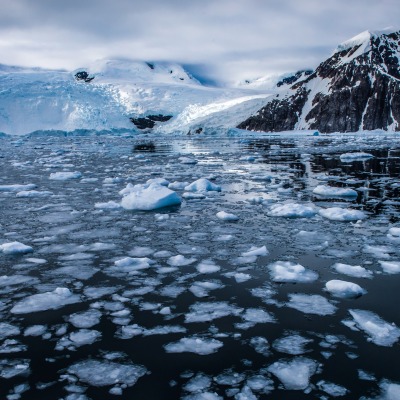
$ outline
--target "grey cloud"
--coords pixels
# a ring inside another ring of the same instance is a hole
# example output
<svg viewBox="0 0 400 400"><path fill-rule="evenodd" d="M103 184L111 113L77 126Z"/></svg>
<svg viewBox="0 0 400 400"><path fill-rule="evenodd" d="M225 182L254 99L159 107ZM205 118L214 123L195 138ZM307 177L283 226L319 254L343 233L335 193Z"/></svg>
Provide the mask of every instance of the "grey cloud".
<svg viewBox="0 0 400 400"><path fill-rule="evenodd" d="M98 58L121 57L146 60L164 60L177 61L187 64L208 65L203 71L215 79L220 75L231 80L252 74L259 75L278 71L288 71L301 66L314 67L332 52L337 44L366 29L377 29L396 24L400 16L400 8L395 0L382 0L378 3L374 0L234 0L115 0L73 0L65 1L43 0L0 0L3 4L0 16L0 59L3 63L73 68L83 65Z"/></svg>

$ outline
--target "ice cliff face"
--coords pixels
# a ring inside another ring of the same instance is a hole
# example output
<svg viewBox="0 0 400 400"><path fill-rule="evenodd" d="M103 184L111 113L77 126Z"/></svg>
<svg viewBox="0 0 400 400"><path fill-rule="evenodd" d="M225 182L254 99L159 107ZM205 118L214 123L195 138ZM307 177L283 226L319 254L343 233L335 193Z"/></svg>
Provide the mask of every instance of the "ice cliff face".
<svg viewBox="0 0 400 400"><path fill-rule="evenodd" d="M353 132L361 130L370 130L381 129L392 131L400 131L400 31L373 32L367 31L339 45L332 56L320 64L313 73L301 81L296 83L285 93L270 98L268 103L255 114L239 124L238 128L255 131L279 131L303 129L314 129L324 132Z"/></svg>

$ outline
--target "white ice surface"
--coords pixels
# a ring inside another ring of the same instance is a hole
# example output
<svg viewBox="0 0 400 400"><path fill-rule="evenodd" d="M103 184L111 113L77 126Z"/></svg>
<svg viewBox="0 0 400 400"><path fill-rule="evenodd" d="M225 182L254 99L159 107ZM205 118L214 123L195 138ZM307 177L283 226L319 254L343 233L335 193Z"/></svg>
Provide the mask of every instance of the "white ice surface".
<svg viewBox="0 0 400 400"><path fill-rule="evenodd" d="M366 218L366 214L362 211L352 209L348 209L337 207L332 207L330 208L320 209L319 214L325 218L334 221L353 221L362 220Z"/></svg>
<svg viewBox="0 0 400 400"><path fill-rule="evenodd" d="M166 352L171 353L177 353L188 352L195 353L201 355L208 355L214 353L224 345L221 341L214 339L210 339L195 337L186 337L188 338L183 338L176 342L170 343L164 346Z"/></svg>
<svg viewBox="0 0 400 400"><path fill-rule="evenodd" d="M319 278L317 273L306 268L299 264L293 262L287 261L278 261L271 264L268 267L270 271L273 281L278 282L290 282L294 283L299 282L312 282Z"/></svg>
<svg viewBox="0 0 400 400"><path fill-rule="evenodd" d="M312 314L321 315L321 316L334 314L336 311L336 307L325 298L319 295L293 294L288 295L290 301L287 304L287 306L307 314Z"/></svg>
<svg viewBox="0 0 400 400"><path fill-rule="evenodd" d="M14 254L23 254L33 252L33 248L24 244L20 242L14 241L15 242L10 242L4 243L0 245L0 251L1 251L5 254L11 255Z"/></svg>
<svg viewBox="0 0 400 400"><path fill-rule="evenodd" d="M211 182L207 179L203 178L200 178L184 188L185 191L190 192L200 192L215 191L219 192L221 191L221 187Z"/></svg>
<svg viewBox="0 0 400 400"><path fill-rule="evenodd" d="M360 266L356 266L340 263L336 263L331 267L334 269L338 272L352 277L363 278L371 278L373 275L372 271L370 271Z"/></svg>
<svg viewBox="0 0 400 400"><path fill-rule="evenodd" d="M325 185L319 185L313 189L313 193L319 195L319 196L330 197L357 197L358 193L354 190L350 188L341 188L333 187Z"/></svg>
<svg viewBox="0 0 400 400"><path fill-rule="evenodd" d="M298 218L308 218L313 217L316 213L314 206L310 205L301 204L295 203L290 203L286 204L276 204L271 206L268 215L275 217Z"/></svg>
<svg viewBox="0 0 400 400"><path fill-rule="evenodd" d="M332 295L339 298L355 298L365 294L366 290L361 287L357 284L341 280L329 280L325 285L325 289Z"/></svg>

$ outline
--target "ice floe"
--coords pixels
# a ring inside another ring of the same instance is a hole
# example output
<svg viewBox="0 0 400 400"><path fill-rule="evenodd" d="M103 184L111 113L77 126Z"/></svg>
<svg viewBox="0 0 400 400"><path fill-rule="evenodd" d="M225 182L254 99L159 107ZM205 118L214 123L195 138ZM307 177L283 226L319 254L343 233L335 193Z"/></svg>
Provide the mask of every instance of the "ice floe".
<svg viewBox="0 0 400 400"><path fill-rule="evenodd" d="M354 319L353 325L347 321L346 325L352 328L356 327L364 331L369 336L369 340L377 345L390 347L398 341L400 336L400 329L395 324L386 322L376 314L370 311L364 310L352 309L348 311Z"/></svg>
<svg viewBox="0 0 400 400"><path fill-rule="evenodd" d="M365 294L366 290L361 287L357 284L341 280L329 280L325 285L325 289L332 295L336 297L343 298L355 298Z"/></svg>
<svg viewBox="0 0 400 400"><path fill-rule="evenodd" d="M0 192L12 192L29 191L34 189L37 188L37 185L33 184L11 184L9 185L0 185Z"/></svg>
<svg viewBox="0 0 400 400"><path fill-rule="evenodd" d="M268 215L274 217L298 218L308 218L313 217L316 213L314 206L310 205L301 204L295 203L289 203L287 204L276 204L271 206Z"/></svg>
<svg viewBox="0 0 400 400"><path fill-rule="evenodd" d="M19 301L11 310L12 313L17 314L24 314L41 311L57 309L63 307L63 306L80 302L80 296L74 294L67 288L58 287L54 291L36 294L27 297Z"/></svg>
<svg viewBox="0 0 400 400"><path fill-rule="evenodd" d="M33 252L33 248L22 243L15 241L14 242L10 242L4 243L0 245L0 251L1 251L5 254L11 255L16 254L24 254L28 253Z"/></svg>
<svg viewBox="0 0 400 400"><path fill-rule="evenodd" d="M322 380L317 383L317 387L329 395L333 397L341 397L346 395L349 391L344 387L340 385L329 382Z"/></svg>
<svg viewBox="0 0 400 400"><path fill-rule="evenodd" d="M215 215L221 220L226 221L230 221L230 222L234 221L238 221L239 219L239 217L234 214L225 212L226 211L220 211Z"/></svg>
<svg viewBox="0 0 400 400"><path fill-rule="evenodd" d="M195 337L186 337L188 338L183 338L176 342L170 343L164 346L166 352L171 353L177 353L188 352L195 353L201 355L208 355L214 353L224 345L220 340Z"/></svg>
<svg viewBox="0 0 400 400"><path fill-rule="evenodd" d="M325 298L319 295L293 294L288 295L290 301L287 304L287 306L307 314L326 315L333 315L336 311L336 307Z"/></svg>
<svg viewBox="0 0 400 400"><path fill-rule="evenodd" d="M71 324L77 328L90 328L99 323L101 318L102 314L99 310L94 309L90 309L88 310L83 312L77 313L75 313L69 316L68 320Z"/></svg>
<svg viewBox="0 0 400 400"><path fill-rule="evenodd" d="M282 383L287 390L305 390L310 384L310 379L317 371L318 363L310 358L298 357L290 361L282 360L284 361L277 361L268 367L268 371L275 375Z"/></svg>
<svg viewBox="0 0 400 400"><path fill-rule="evenodd" d="M215 184L214 184L207 179L203 178L200 178L184 188L185 191L190 192L200 192L215 191L219 192L221 191L221 187Z"/></svg>
<svg viewBox="0 0 400 400"><path fill-rule="evenodd" d="M196 267L196 268L199 273L205 274L218 272L221 268L221 267L215 264L214 261L207 259L206 260L202 260Z"/></svg>
<svg viewBox="0 0 400 400"><path fill-rule="evenodd" d="M216 319L231 315L237 316L244 310L226 302L211 302L209 303L196 303L190 306L190 312L185 315L185 323L203 322L207 322Z"/></svg>
<svg viewBox="0 0 400 400"><path fill-rule="evenodd" d="M275 340L272 345L275 350L284 353L292 355L300 355L306 353L305 346L314 341L311 339L309 339L297 334L291 334L293 335L288 335L281 338Z"/></svg>
<svg viewBox="0 0 400 400"><path fill-rule="evenodd" d="M391 274L395 274L400 273L400 261L379 261L380 264L382 269L385 273Z"/></svg>
<svg viewBox="0 0 400 400"><path fill-rule="evenodd" d="M353 152L351 153L344 153L340 155L340 160L344 162L361 161L367 160L372 158L374 157L372 154L364 152Z"/></svg>
<svg viewBox="0 0 400 400"><path fill-rule="evenodd" d="M140 210L147 211L161 208L181 204L181 200L177 193L160 184L154 183L149 185L136 185L130 188L126 195L122 198L121 205L124 208L128 210Z"/></svg>
<svg viewBox="0 0 400 400"><path fill-rule="evenodd" d="M363 211L351 209L347 209L339 207L330 207L332 208L319 209L319 214L323 217L333 221L356 221L365 219L367 216Z"/></svg>
<svg viewBox="0 0 400 400"><path fill-rule="evenodd" d="M333 187L325 185L319 185L313 189L313 193L324 197L357 197L358 193L354 190L350 188L343 188Z"/></svg>
<svg viewBox="0 0 400 400"><path fill-rule="evenodd" d="M107 202L101 202L95 203L94 207L98 209L102 209L113 210L121 208L121 204L118 203L114 201L109 201Z"/></svg>
<svg viewBox="0 0 400 400"><path fill-rule="evenodd" d="M268 267L270 271L273 281L278 282L293 282L291 283L300 282L312 282L318 279L318 274L315 272L307 269L301 265L293 262L287 261L278 261L271 264Z"/></svg>
<svg viewBox="0 0 400 400"><path fill-rule="evenodd" d="M338 272L342 274L344 274L348 276L360 278L372 278L373 274L373 272L363 267L357 265L357 266L350 265L341 263L336 263L331 267L334 269Z"/></svg>
<svg viewBox="0 0 400 400"><path fill-rule="evenodd" d="M78 179L82 177L82 175L80 172L76 171L74 172L59 172L51 173L49 179L53 180L62 181Z"/></svg>
<svg viewBox="0 0 400 400"><path fill-rule="evenodd" d="M194 258L186 258L182 255L177 255L175 256L171 256L167 261L168 264L174 267L178 267L190 265L198 260Z"/></svg>

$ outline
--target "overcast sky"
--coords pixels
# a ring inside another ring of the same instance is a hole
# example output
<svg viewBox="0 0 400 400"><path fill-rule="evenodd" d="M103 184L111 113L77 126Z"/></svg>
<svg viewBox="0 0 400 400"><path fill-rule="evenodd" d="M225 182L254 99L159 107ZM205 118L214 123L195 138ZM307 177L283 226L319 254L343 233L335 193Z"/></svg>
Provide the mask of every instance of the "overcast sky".
<svg viewBox="0 0 400 400"><path fill-rule="evenodd" d="M400 0L0 0L0 63L18 65L73 69L81 67L97 59L119 57L150 61L175 61L189 66L194 72L212 79L235 81L276 73L293 71L304 68L315 68L322 60L330 55L339 43L367 29L374 30L392 26L398 27L400 18Z"/></svg>

